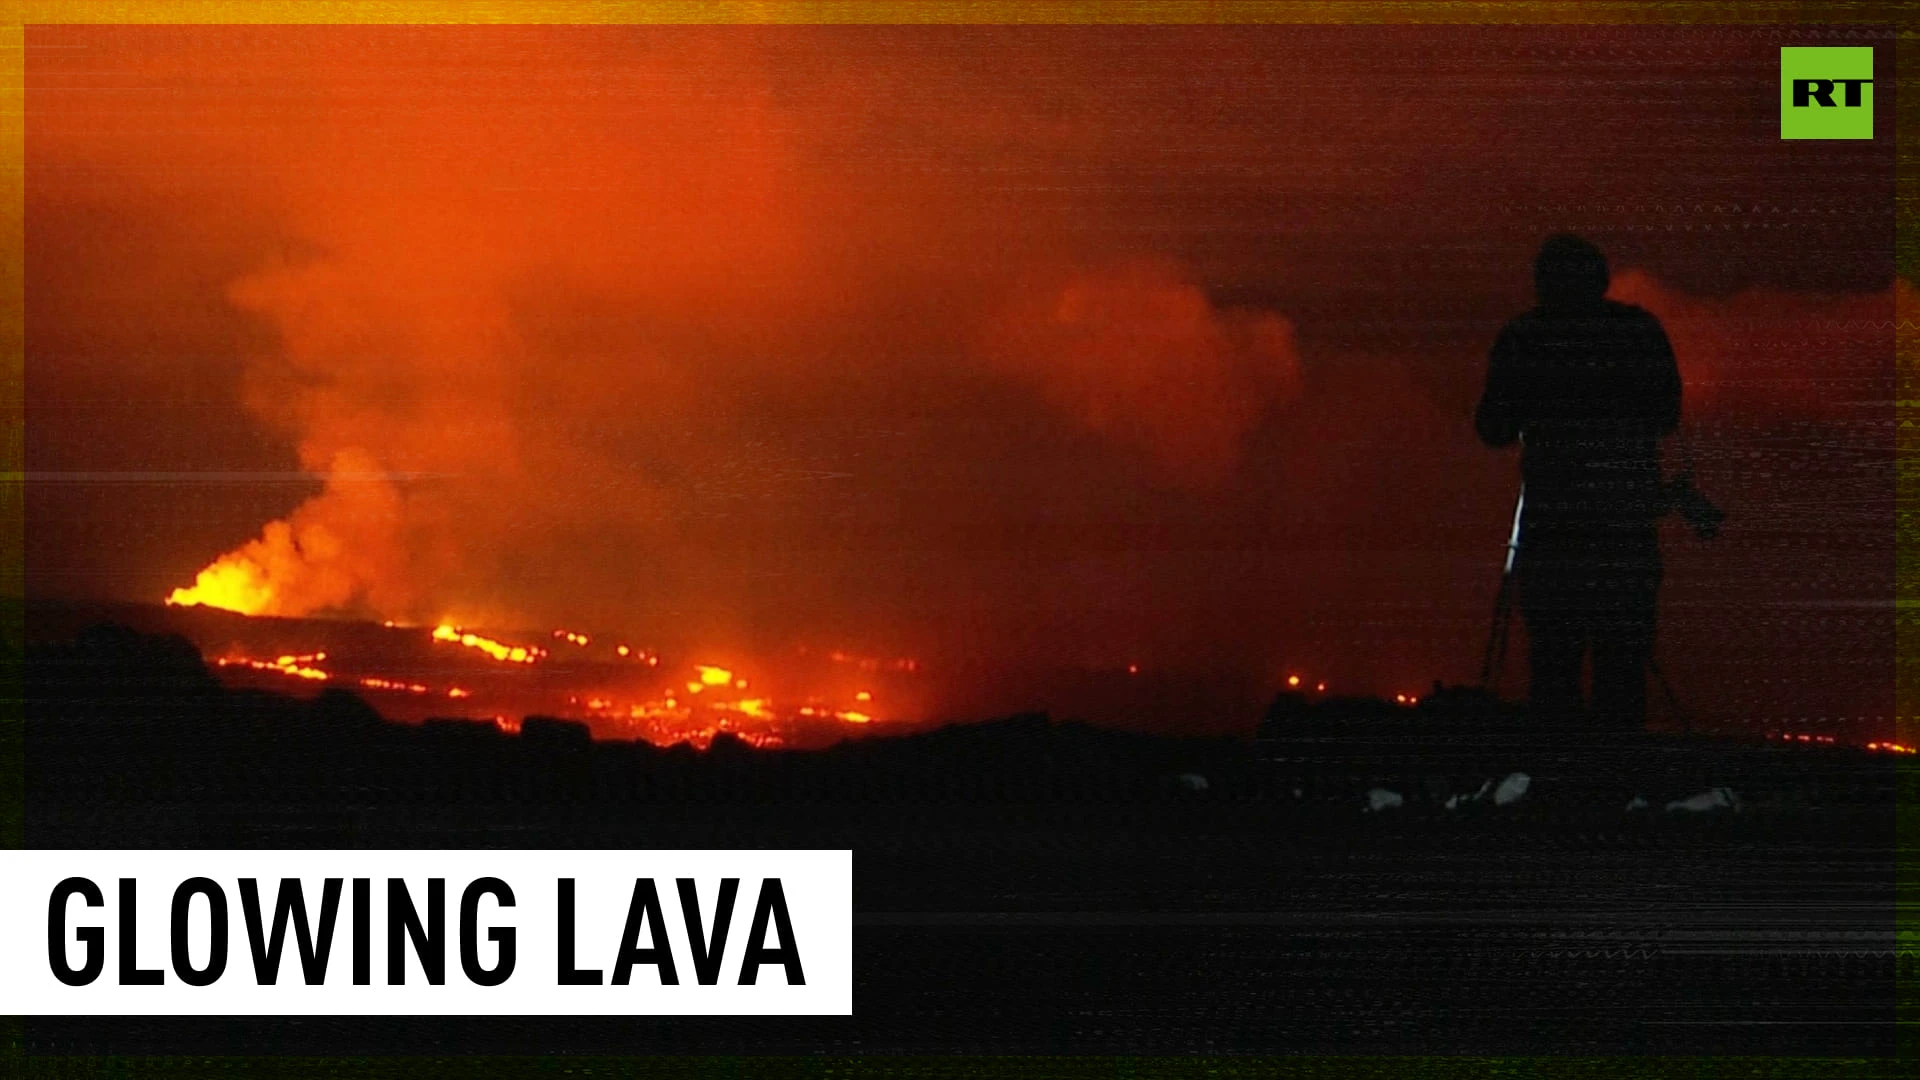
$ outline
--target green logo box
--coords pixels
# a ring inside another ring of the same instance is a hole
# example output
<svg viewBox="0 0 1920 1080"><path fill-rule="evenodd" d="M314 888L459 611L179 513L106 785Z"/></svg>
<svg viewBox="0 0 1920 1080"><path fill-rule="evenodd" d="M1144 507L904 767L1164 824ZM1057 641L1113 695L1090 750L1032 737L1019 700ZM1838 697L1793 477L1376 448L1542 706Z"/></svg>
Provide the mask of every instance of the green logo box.
<svg viewBox="0 0 1920 1080"><path fill-rule="evenodd" d="M1781 139L1873 139L1873 49L1869 47L1781 47Z"/></svg>

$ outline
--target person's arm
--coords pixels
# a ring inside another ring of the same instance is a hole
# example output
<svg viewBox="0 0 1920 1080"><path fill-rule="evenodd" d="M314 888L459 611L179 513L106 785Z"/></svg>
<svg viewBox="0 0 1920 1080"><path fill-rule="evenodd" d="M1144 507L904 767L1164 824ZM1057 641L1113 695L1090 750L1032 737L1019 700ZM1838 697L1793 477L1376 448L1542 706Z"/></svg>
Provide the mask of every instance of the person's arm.
<svg viewBox="0 0 1920 1080"><path fill-rule="evenodd" d="M1511 445L1518 439L1522 424L1517 394L1513 334L1510 326L1503 329L1490 352L1486 384L1475 414L1476 430L1481 441L1489 447L1499 448Z"/></svg>

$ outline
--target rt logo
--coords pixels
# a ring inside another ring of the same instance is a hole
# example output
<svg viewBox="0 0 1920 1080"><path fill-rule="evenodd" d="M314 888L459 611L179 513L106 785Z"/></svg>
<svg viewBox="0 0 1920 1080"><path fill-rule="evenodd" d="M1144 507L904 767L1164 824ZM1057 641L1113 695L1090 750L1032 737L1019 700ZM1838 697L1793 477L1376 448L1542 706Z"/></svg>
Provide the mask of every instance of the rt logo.
<svg viewBox="0 0 1920 1080"><path fill-rule="evenodd" d="M1874 130L1873 102L1872 47L1782 47L1781 52L1781 139L1872 139Z"/></svg>

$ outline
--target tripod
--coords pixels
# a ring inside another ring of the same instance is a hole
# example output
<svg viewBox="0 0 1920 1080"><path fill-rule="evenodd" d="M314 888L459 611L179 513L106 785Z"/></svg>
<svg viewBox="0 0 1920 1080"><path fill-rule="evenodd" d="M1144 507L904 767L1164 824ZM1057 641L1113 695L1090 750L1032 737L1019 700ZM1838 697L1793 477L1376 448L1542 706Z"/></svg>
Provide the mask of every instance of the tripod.
<svg viewBox="0 0 1920 1080"><path fill-rule="evenodd" d="M1513 605L1513 584L1515 559L1519 548L1521 519L1525 501L1525 483L1520 488L1515 508L1488 641L1484 652L1480 679L1481 685L1490 692L1495 690L1495 678L1504 667Z"/></svg>
<svg viewBox="0 0 1920 1080"><path fill-rule="evenodd" d="M1480 683L1490 694L1496 691L1498 675L1504 670L1513 607L1515 563L1520 544L1522 519L1525 502L1525 486L1523 482L1518 493L1488 640L1483 655ZM1685 732L1690 735L1695 731L1690 714L1684 709L1656 659L1648 652L1647 666L1664 695L1671 710L1680 721Z"/></svg>

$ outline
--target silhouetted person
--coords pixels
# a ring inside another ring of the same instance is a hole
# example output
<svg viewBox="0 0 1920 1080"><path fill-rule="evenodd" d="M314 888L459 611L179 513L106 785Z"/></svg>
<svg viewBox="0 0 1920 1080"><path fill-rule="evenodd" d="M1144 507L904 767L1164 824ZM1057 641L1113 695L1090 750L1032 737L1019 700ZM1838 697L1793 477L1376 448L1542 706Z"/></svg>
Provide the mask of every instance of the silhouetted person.
<svg viewBox="0 0 1920 1080"><path fill-rule="evenodd" d="M1529 642L1530 704L1537 713L1572 720L1583 712L1582 665L1590 657L1593 675L1592 719L1603 728L1638 731L1645 719L1647 674L1654 638L1657 592L1663 574L1656 525L1666 508L1657 439L1678 427L1682 389L1671 346L1657 318L1637 307L1605 299L1609 276L1603 253L1579 236L1559 235L1546 240L1535 261L1536 306L1505 325L1491 351L1486 387L1476 413L1477 434L1491 448L1522 442L1523 509L1514 571Z"/></svg>

